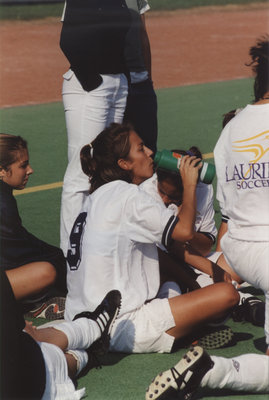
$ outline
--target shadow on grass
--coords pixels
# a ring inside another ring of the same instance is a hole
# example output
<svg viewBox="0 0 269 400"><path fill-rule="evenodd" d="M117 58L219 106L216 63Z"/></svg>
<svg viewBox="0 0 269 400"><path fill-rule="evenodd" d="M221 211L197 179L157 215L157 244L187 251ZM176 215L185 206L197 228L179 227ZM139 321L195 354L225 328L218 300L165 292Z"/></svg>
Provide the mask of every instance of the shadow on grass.
<svg viewBox="0 0 269 400"><path fill-rule="evenodd" d="M231 339L227 342L222 345L220 345L221 341L218 346L217 344L214 348L214 336L212 340L212 345L210 345L210 339L209 342L209 347L205 346L204 345L199 343L200 338L203 338L204 335L208 334L208 332L204 327L199 333L199 335L190 335L184 338L180 339L176 342L175 343L173 347L173 352L183 348L188 348L193 344L200 345L206 349L217 349L231 347L235 346L239 343L237 342L247 341L253 338L253 335L249 333L243 332L233 332L233 335ZM217 326L219 327L211 328L212 333L214 334L214 329L216 332L223 329L227 326Z"/></svg>
<svg viewBox="0 0 269 400"><path fill-rule="evenodd" d="M129 356L130 356L130 354L124 353L118 353L110 352L112 353L107 353L107 354L101 357L100 358L101 363L102 361L102 365L107 366L115 365L116 364L126 357Z"/></svg>
<svg viewBox="0 0 269 400"><path fill-rule="evenodd" d="M233 397L234 398L242 399L243 397L250 400L251 399L258 399L261 395L263 399L264 397L265 394L262 393L258 394L254 394L250 392L239 391L235 391L226 389L208 389L204 388L206 389L199 389L196 394L194 398L195 399L197 400L205 398L210 398L215 399L220 398L222 399L226 397L229 398ZM175 400L179 398L177 397L176 399L176 397L173 399L168 399L171 400Z"/></svg>
<svg viewBox="0 0 269 400"><path fill-rule="evenodd" d="M237 332L235 333L234 334L233 340L235 343L234 342L235 346L238 342L244 341L247 341L253 338L253 335L249 333L243 332Z"/></svg>
<svg viewBox="0 0 269 400"><path fill-rule="evenodd" d="M265 353L267 348L267 343L266 345L265 337L260 337L262 338L258 338L253 341L255 348L263 353Z"/></svg>

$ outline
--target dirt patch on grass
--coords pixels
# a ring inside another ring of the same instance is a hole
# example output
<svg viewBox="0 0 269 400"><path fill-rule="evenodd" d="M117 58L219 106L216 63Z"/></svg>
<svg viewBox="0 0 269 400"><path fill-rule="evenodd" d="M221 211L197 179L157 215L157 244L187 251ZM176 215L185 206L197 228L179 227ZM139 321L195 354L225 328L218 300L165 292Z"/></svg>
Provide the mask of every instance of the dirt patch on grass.
<svg viewBox="0 0 269 400"><path fill-rule="evenodd" d="M156 88L160 88L249 77L251 73L251 69L244 64L249 61L248 54L249 47L254 44L257 38L268 32L269 8L265 3L255 4L247 6L233 6L200 8L161 13L153 12L147 13L146 23L151 43L154 84ZM59 40L61 25L59 20L53 18L39 21L6 21L0 24L0 107L48 102L61 100L62 74L68 69L68 64L59 47Z"/></svg>

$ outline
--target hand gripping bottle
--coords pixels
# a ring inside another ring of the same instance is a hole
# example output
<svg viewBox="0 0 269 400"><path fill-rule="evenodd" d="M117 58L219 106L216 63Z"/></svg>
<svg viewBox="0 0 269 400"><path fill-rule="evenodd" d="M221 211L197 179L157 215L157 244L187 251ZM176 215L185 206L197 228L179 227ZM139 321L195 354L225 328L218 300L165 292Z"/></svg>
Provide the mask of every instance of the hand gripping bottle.
<svg viewBox="0 0 269 400"><path fill-rule="evenodd" d="M160 168L172 171L179 172L180 161L184 156L180 154L164 149L164 150L156 152L154 159L154 163L156 168ZM215 174L215 166L206 162L201 161L203 165L199 172L199 178L202 182L207 184L211 184L214 178Z"/></svg>

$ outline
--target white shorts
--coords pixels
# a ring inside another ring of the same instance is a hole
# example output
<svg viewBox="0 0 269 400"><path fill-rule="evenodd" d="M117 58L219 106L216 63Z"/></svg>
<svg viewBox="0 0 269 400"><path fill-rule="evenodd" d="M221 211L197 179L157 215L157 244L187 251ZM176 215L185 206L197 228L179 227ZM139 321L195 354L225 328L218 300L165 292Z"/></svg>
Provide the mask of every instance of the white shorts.
<svg viewBox="0 0 269 400"><path fill-rule="evenodd" d="M78 400L82 398L85 394L85 389L76 390L74 385L72 381L68 375L68 371L66 359L63 352L59 347L49 343L42 342L38 342L42 352L44 358L46 371L46 384L45 391L42 397L42 400Z"/></svg>
<svg viewBox="0 0 269 400"><path fill-rule="evenodd" d="M156 298L145 304L135 311L124 315L117 319L112 329L110 345L110 350L113 351L131 353L148 353L157 352L161 353L165 352L170 353L174 342L174 337L165 332L175 326L175 322L171 311L169 303L167 298L160 299Z"/></svg>
<svg viewBox="0 0 269 400"><path fill-rule="evenodd" d="M259 288L265 292L265 332L267 345L269 346L269 242L257 242L243 241L229 237L229 233L226 233L221 240L221 244L225 257L227 261L238 275L244 280L257 288Z"/></svg>

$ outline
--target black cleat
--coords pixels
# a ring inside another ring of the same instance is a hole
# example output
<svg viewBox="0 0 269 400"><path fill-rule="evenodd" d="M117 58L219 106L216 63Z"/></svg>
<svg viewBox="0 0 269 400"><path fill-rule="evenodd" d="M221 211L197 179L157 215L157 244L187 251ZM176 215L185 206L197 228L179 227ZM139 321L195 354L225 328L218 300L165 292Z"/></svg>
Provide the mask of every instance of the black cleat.
<svg viewBox="0 0 269 400"><path fill-rule="evenodd" d="M252 323L254 325L258 326L263 327L265 322L265 303L261 300L254 296L252 296L247 298L243 298L242 303L242 304L237 306L234 310L232 314L232 317L235 322L240 322L244 321Z"/></svg>
<svg viewBox="0 0 269 400"><path fill-rule="evenodd" d="M234 334L231 328L225 325L219 325L221 326L212 327L208 326L201 330L202 333L200 337L192 342L192 346L198 345L206 349L217 349L227 347L234 344Z"/></svg>
<svg viewBox="0 0 269 400"><path fill-rule="evenodd" d="M118 315L120 309L121 303L121 293L117 290L113 290L108 293L100 304L93 312L87 311L82 312L76 315L73 320L80 318L86 318L94 320L98 325L100 329L101 333L101 338L96 341L92 344L88 350L96 355L103 355L107 352L109 347L110 335L113 324Z"/></svg>
<svg viewBox="0 0 269 400"><path fill-rule="evenodd" d="M158 375L151 383L147 390L145 398L147 400L156 400L154 399L163 400L176 395L179 400L191 400L193 397L204 375L213 367L214 363L210 357L203 348L196 346L190 349L174 367Z"/></svg>

